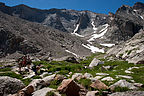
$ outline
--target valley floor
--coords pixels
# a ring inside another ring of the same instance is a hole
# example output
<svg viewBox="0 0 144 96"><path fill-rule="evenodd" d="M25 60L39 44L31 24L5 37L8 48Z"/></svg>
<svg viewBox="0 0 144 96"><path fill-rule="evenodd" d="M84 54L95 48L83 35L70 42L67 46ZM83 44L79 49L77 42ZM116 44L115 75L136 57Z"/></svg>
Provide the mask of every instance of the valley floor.
<svg viewBox="0 0 144 96"><path fill-rule="evenodd" d="M137 64L137 65L120 60L108 60L107 58L104 59L104 54L95 54L91 56L84 59L84 60L80 60L77 63L67 62L67 61L35 61L35 62L33 62L34 65L38 65L41 64L42 66L41 69L38 71L38 75L35 75L35 73L31 69L30 72L23 71L22 74L19 74L18 71L17 67L15 65L9 65L9 66L3 67L5 64L1 62L1 65L0 65L0 79L2 76L9 76L14 78L20 79L26 86L30 84L30 82L34 82L35 79L44 80L45 81L45 78L49 78L49 84L47 84L44 88L51 88L54 90L58 89L60 85L62 84L63 79L72 79L77 84L84 87L83 87L86 91L85 91L87 94L93 94L92 92L96 92L96 93L93 93L97 95L86 95L86 96L103 96L104 95L114 96L114 95L111 95L112 93L115 93L115 92L125 92L125 91L140 91L140 92L143 92L144 91L144 88L143 85L144 85L144 64ZM96 58L100 60L105 63L104 64L97 64L98 65L90 68L89 65L93 59ZM99 82L102 82L100 84L103 84L99 86L105 85L105 87L98 87L98 85L92 86L93 83L97 82L98 79ZM43 87L40 88L36 90L36 89L34 93L32 93L33 94L33 96L38 96L38 95L36 95L38 90L44 90ZM65 93L62 94L60 95L57 91L52 91L54 94L59 94L59 95L56 95L56 96L66 96L64 95ZM46 95L46 94L53 94L48 91L45 95L41 95L41 96L55 96L55 95ZM143 93L140 94L139 96L143 96L144 95ZM116 96L124 96L124 95L116 95ZM130 96L134 96L134 95L130 95ZM85 95L82 95L82 96L85 96ZM73 91L73 90L70 90Z"/></svg>

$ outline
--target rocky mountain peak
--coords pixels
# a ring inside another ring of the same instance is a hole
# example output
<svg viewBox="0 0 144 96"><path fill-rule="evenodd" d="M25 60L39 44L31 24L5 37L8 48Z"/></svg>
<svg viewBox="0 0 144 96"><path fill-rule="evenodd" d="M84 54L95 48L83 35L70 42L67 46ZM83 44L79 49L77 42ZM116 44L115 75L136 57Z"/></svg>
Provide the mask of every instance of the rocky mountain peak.
<svg viewBox="0 0 144 96"><path fill-rule="evenodd" d="M140 9L144 9L144 3L140 2L138 2L134 4L133 9L137 9L135 10Z"/></svg>
<svg viewBox="0 0 144 96"><path fill-rule="evenodd" d="M0 6L5 6L5 3L0 2Z"/></svg>

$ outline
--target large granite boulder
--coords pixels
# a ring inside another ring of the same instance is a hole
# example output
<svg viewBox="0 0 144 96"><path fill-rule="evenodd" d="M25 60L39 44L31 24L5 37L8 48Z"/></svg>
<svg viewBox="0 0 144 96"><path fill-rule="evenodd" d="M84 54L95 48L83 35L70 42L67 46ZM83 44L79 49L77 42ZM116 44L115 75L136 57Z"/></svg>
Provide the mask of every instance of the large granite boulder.
<svg viewBox="0 0 144 96"><path fill-rule="evenodd" d="M13 78L6 76L1 76L0 79L0 96L5 96L9 94L13 94L18 92L20 90L25 87L25 86L22 81L19 80L15 78Z"/></svg>
<svg viewBox="0 0 144 96"><path fill-rule="evenodd" d="M92 68L95 66L98 66L99 64L103 64L105 63L101 61L95 58L94 58L90 64L89 67Z"/></svg>
<svg viewBox="0 0 144 96"><path fill-rule="evenodd" d="M102 82L99 80L95 80L95 82L93 82L90 86L93 88L102 90L100 89L108 89L108 86L107 86Z"/></svg>
<svg viewBox="0 0 144 96"><path fill-rule="evenodd" d="M56 89L61 93L63 93L67 95L68 96L79 96L79 93L81 88L76 82L71 79L66 79L65 81L64 79L61 85L62 86L60 86Z"/></svg>

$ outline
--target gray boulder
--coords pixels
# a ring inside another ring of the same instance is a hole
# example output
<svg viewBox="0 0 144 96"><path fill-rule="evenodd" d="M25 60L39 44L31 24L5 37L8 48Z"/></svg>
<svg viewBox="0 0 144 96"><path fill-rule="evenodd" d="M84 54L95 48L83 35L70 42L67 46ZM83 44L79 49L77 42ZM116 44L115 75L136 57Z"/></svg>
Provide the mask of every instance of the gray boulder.
<svg viewBox="0 0 144 96"><path fill-rule="evenodd" d="M54 91L56 90L51 88L46 87L48 88L43 88L34 92L32 96L47 96L45 95L49 92L53 92L56 93ZM60 94L58 95L54 95L57 96L62 96Z"/></svg>
<svg viewBox="0 0 144 96"><path fill-rule="evenodd" d="M118 92L108 95L109 96L144 96L144 91L129 91L125 92Z"/></svg>
<svg viewBox="0 0 144 96"><path fill-rule="evenodd" d="M89 67L92 68L95 66L98 66L100 64L104 64L104 62L99 60L95 58L94 58L90 64Z"/></svg>
<svg viewBox="0 0 144 96"><path fill-rule="evenodd" d="M0 96L7 96L8 94L12 94L16 93L20 90L25 87L25 86L22 81L19 80L15 78L13 78L6 76L1 76L0 79Z"/></svg>
<svg viewBox="0 0 144 96"><path fill-rule="evenodd" d="M135 84L130 83L125 80L119 80L119 81L115 83L109 87L112 91L113 90L117 87L126 87L133 90L139 89L133 85Z"/></svg>

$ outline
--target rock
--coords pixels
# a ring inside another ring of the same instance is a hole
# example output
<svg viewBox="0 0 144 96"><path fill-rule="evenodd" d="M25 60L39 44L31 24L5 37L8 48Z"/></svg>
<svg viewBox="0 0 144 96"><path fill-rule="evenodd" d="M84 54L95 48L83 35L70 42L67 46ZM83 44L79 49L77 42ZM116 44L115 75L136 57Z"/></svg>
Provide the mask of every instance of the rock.
<svg viewBox="0 0 144 96"><path fill-rule="evenodd" d="M108 86L107 86L102 82L99 80L97 80L90 85L92 88L93 88L101 90L102 89L108 89Z"/></svg>
<svg viewBox="0 0 144 96"><path fill-rule="evenodd" d="M134 83L133 82L134 86L139 87L143 87L144 85L141 83Z"/></svg>
<svg viewBox="0 0 144 96"><path fill-rule="evenodd" d="M67 80L63 80L62 84L56 89L61 93L63 93L67 95L68 96L79 96L79 93L81 88L76 82L71 79L65 79Z"/></svg>
<svg viewBox="0 0 144 96"><path fill-rule="evenodd" d="M51 88L46 87L48 88L43 88L34 92L32 96L47 96L45 95L49 92L54 92L56 90Z"/></svg>
<svg viewBox="0 0 144 96"><path fill-rule="evenodd" d="M65 61L73 63L79 63L75 57L67 57Z"/></svg>
<svg viewBox="0 0 144 96"><path fill-rule="evenodd" d="M115 80L111 77L106 77L101 80L102 81L111 81Z"/></svg>
<svg viewBox="0 0 144 96"><path fill-rule="evenodd" d="M34 87L31 85L29 86L28 86L19 91L17 94L13 94L12 96L31 96L34 91Z"/></svg>
<svg viewBox="0 0 144 96"><path fill-rule="evenodd" d="M81 80L79 79L83 78L83 74L81 73L75 73L72 75L72 79L74 79Z"/></svg>
<svg viewBox="0 0 144 96"><path fill-rule="evenodd" d="M128 91L126 92L118 92L111 94L107 95L110 96L144 96L144 91Z"/></svg>
<svg viewBox="0 0 144 96"><path fill-rule="evenodd" d="M116 78L122 77L123 78L130 79L134 79L130 76L122 75L116 75Z"/></svg>
<svg viewBox="0 0 144 96"><path fill-rule="evenodd" d="M24 77L24 79L31 78L34 76L35 76L35 72L31 71L29 75L28 73L28 75Z"/></svg>
<svg viewBox="0 0 144 96"><path fill-rule="evenodd" d="M106 73L96 73L96 75L100 75L105 76L110 75Z"/></svg>
<svg viewBox="0 0 144 96"><path fill-rule="evenodd" d="M85 73L84 76L84 78L89 79L94 77L89 73Z"/></svg>
<svg viewBox="0 0 144 96"><path fill-rule="evenodd" d="M144 60L141 60L136 63L137 64L144 64Z"/></svg>
<svg viewBox="0 0 144 96"><path fill-rule="evenodd" d="M111 66L101 66L106 70L108 70L114 68Z"/></svg>
<svg viewBox="0 0 144 96"><path fill-rule="evenodd" d="M47 76L42 79L42 81L43 79L45 83L48 84L52 81L53 81L56 75L57 74L52 74L54 75Z"/></svg>
<svg viewBox="0 0 144 96"><path fill-rule="evenodd" d="M92 68L95 66L98 66L99 64L103 64L105 63L101 61L95 58L94 58L90 64L89 67Z"/></svg>
<svg viewBox="0 0 144 96"><path fill-rule="evenodd" d="M28 86L33 86L34 87L34 91L38 90L43 87L47 85L47 84L44 80L40 79L34 79L33 82L32 80Z"/></svg>
<svg viewBox="0 0 144 96"><path fill-rule="evenodd" d="M15 78L13 78L6 76L0 76L0 96L5 96L9 94L13 94L18 92L20 90L25 87L25 86L22 81L19 80Z"/></svg>
<svg viewBox="0 0 144 96"><path fill-rule="evenodd" d="M41 74L40 77L44 78L46 74L47 76L48 74L48 72L45 72Z"/></svg>
<svg viewBox="0 0 144 96"><path fill-rule="evenodd" d="M128 74L134 73L128 70L125 70L125 73L130 73Z"/></svg>
<svg viewBox="0 0 144 96"><path fill-rule="evenodd" d="M101 79L103 76L97 76L93 78L90 78L91 81L94 82L97 80Z"/></svg>
<svg viewBox="0 0 144 96"><path fill-rule="evenodd" d="M97 93L99 93L99 91L88 91L86 95L87 96L96 96Z"/></svg>
<svg viewBox="0 0 144 96"><path fill-rule="evenodd" d="M57 74L54 79L56 80L63 81L65 78L65 76L63 75Z"/></svg>
<svg viewBox="0 0 144 96"><path fill-rule="evenodd" d="M138 89L138 88L133 85L135 84L130 83L125 80L119 80L119 81L115 83L109 87L112 91L113 89L114 91L115 87L126 87L133 90Z"/></svg>

